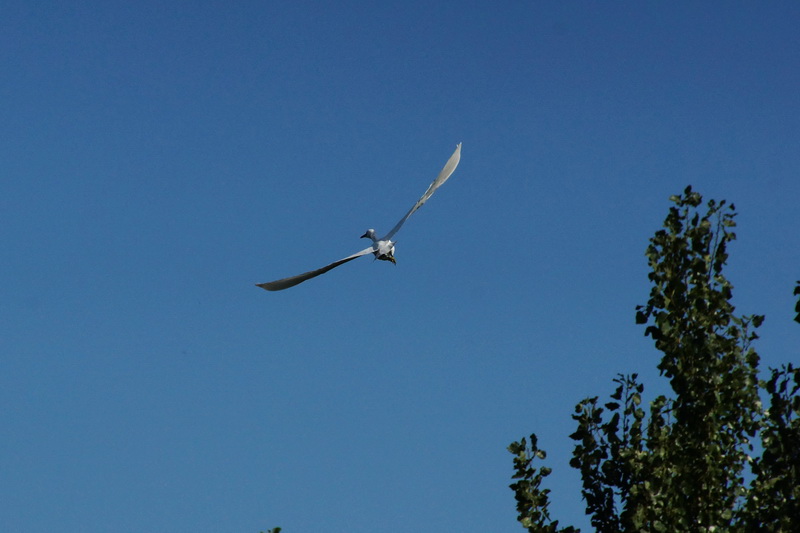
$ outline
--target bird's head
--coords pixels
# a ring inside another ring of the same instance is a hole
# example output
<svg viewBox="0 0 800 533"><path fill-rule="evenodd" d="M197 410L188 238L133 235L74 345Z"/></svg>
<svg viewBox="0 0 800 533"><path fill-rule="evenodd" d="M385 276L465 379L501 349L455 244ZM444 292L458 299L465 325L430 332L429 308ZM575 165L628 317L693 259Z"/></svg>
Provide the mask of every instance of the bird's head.
<svg viewBox="0 0 800 533"><path fill-rule="evenodd" d="M361 236L361 238L369 238L374 242L378 240L374 229L371 228L366 231L364 235Z"/></svg>

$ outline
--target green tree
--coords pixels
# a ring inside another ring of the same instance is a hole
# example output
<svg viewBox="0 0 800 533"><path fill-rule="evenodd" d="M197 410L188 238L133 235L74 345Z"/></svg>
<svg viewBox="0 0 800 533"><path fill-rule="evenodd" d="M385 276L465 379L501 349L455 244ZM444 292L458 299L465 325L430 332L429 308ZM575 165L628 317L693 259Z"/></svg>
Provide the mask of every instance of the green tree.
<svg viewBox="0 0 800 533"><path fill-rule="evenodd" d="M771 371L770 380L758 381L759 356L752 346L764 316L737 316L731 303L732 286L722 273L728 258L727 245L735 239L735 206L712 200L702 207L702 197L688 186L682 195L674 196L663 228L652 237L646 251L652 286L647 304L637 307L635 318L662 354L658 369L668 379L674 395L654 398L647 414L641 405L644 388L635 375L618 375L609 401L601 404L597 396L579 402L573 416L578 428L570 437L577 442L570 465L581 472L586 510L595 529L604 532L635 531L800 531L800 370L790 364ZM533 461L546 458L534 435L508 446L515 459L514 489L520 522L528 531L573 532L573 527L559 529L548 513L550 491L539 486L551 469L533 466ZM763 408L761 395L768 397L769 407ZM794 293L800 294L800 281Z"/></svg>

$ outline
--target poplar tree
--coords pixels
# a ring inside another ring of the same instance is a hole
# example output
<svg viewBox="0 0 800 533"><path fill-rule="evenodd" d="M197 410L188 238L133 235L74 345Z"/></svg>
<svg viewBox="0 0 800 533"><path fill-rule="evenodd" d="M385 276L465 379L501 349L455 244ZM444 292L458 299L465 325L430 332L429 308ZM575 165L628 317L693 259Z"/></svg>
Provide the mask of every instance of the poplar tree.
<svg viewBox="0 0 800 533"><path fill-rule="evenodd" d="M601 402L597 396L579 401L572 417L578 425L571 437L576 443L570 465L581 472L582 494L593 528L601 532L800 531L800 370L789 364L768 371L769 377L759 381L759 356L753 346L763 315L738 316L731 302L733 286L722 273L728 259L728 245L735 240L735 205L711 200L704 205L700 194L687 187L683 193L669 198L673 203L661 229L652 237L646 250L651 288L647 303L636 308L635 319L662 355L657 367L673 391L642 404L644 387L636 374L618 375L608 401ZM538 447L535 433L508 446L514 457L513 489L517 502L518 520L529 532L576 533L575 527L561 527L549 514L550 491L541 485L551 468L535 465L546 458L546 452ZM796 320L800 323L800 300ZM800 295L800 281L794 293Z"/></svg>

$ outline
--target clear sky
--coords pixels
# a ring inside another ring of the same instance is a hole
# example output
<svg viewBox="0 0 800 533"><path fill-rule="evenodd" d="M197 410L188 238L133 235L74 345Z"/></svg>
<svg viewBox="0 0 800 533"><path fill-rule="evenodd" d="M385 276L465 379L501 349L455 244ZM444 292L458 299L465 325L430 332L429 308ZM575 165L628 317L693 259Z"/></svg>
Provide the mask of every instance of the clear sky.
<svg viewBox="0 0 800 533"><path fill-rule="evenodd" d="M741 216L729 268L738 312L767 314L758 345L765 366L798 360L800 329L793 321L793 284L800 276L800 4L793 2L304 2L43 2L10 0L0 10L0 426L0 531L254 532L281 525L286 532L518 531L507 444L535 431L549 454L554 519L585 527L578 473L569 467L573 406L584 397L610 394L617 372L640 372L649 398L666 387L654 369L659 356L634 320L634 308L649 295L644 249L666 215L669 197L690 184L708 198L733 200ZM365 247L364 230L387 231L425 190L460 141L464 146L457 172L397 234L397 266L364 257L292 289L270 294L253 285L323 266Z"/></svg>

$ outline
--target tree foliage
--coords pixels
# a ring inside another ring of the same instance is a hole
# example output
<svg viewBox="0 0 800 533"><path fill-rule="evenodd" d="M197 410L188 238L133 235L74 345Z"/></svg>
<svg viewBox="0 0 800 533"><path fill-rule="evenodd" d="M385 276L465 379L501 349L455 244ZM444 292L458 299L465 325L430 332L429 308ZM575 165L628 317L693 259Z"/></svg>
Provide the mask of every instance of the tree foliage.
<svg viewBox="0 0 800 533"><path fill-rule="evenodd" d="M535 531L545 533L572 533L578 531L571 527L558 529L558 521L552 521L548 512L550 490L540 488L542 480L551 473L551 469L544 467L533 469L532 464L535 459L545 459L546 452L538 448L536 435L530 435L530 447L523 437L520 442L512 443L509 447L509 451L516 456L514 460L515 473L513 479L519 480L509 486L515 491L520 523L530 531Z"/></svg>
<svg viewBox="0 0 800 533"><path fill-rule="evenodd" d="M735 239L735 206L712 200L702 206L702 197L688 186L682 195L674 196L662 229L652 237L646 251L652 286L647 304L637 307L635 317L662 355L657 369L668 379L674 394L655 398L646 410L642 405L643 386L636 375L618 375L608 403L594 396L578 403L573 416L578 428L571 436L576 443L570 465L580 471L583 484L582 492L593 527L602 532L639 531L800 531L800 370L790 364L772 371L769 380L758 381L759 356L752 345L764 316L737 316L731 301L733 288L722 272L728 260L727 245ZM575 528L557 529L558 522L549 520L549 490L539 487L550 468L532 466L533 460L546 458L533 434L529 449L525 439L508 447L515 456L514 489L520 521L528 531L569 532ZM768 401L768 408L762 407L762 394ZM800 294L800 281L794 293Z"/></svg>

